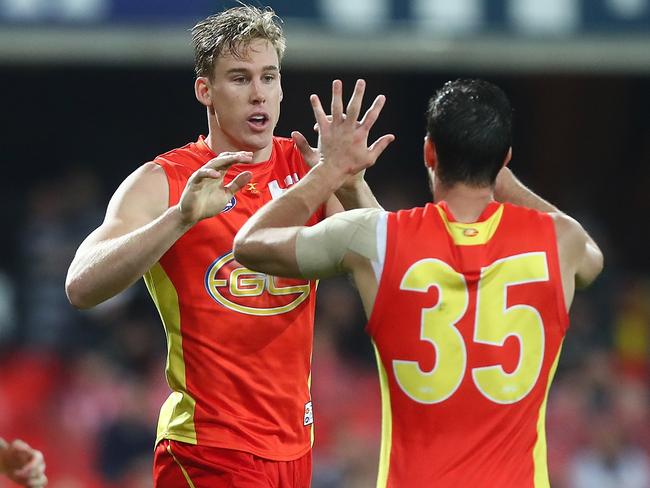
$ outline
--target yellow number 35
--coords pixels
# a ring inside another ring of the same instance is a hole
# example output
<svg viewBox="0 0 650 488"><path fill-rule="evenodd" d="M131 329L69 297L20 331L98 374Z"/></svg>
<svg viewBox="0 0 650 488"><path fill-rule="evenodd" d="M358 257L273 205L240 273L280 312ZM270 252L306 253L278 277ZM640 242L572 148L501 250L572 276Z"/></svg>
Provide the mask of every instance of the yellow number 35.
<svg viewBox="0 0 650 488"><path fill-rule="evenodd" d="M518 364L512 373L506 373L501 365L474 368L471 373L474 383L481 393L490 400L502 404L510 404L519 401L531 391L538 379L544 356L544 325L539 311L530 305L519 304L507 307L508 286L549 280L549 276L546 255L543 251L516 255L498 260L482 269L478 285L476 311L474 326L474 342L502 347L508 337L515 336L519 343L520 351ZM469 304L469 295L465 277L440 260L428 258L418 261L407 270L400 284L402 290L426 293L431 286L436 286L440 295L435 307L422 309L420 340L432 343L436 353L436 366L429 372L422 371L417 361L393 360L394 374L401 389L415 401L427 404L439 403L450 397L458 389L465 374L467 363L467 348L462 336L455 326L465 315Z"/></svg>

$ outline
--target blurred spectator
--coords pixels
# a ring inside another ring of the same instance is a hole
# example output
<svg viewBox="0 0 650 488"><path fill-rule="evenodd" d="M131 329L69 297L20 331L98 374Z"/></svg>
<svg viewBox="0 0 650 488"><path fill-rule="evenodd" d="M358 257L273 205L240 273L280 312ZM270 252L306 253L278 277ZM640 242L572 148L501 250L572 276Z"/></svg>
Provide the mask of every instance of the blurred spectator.
<svg viewBox="0 0 650 488"><path fill-rule="evenodd" d="M14 337L17 332L17 317L15 303L16 301L14 284L9 275L0 270L0 347Z"/></svg>
<svg viewBox="0 0 650 488"><path fill-rule="evenodd" d="M151 486L151 455L155 437L155 431L152 426L151 418L146 409L149 385L141 379L133 377L126 380L126 389L124 398L120 403L120 411L116 417L102 428L97 440L100 447L98 455L99 465L104 478L112 483L115 488L143 488Z"/></svg>
<svg viewBox="0 0 650 488"><path fill-rule="evenodd" d="M570 477L570 488L647 488L650 484L650 459L646 453L627 442L617 419L608 412L598 415L594 415L590 420L590 445L578 451L572 463Z"/></svg>
<svg viewBox="0 0 650 488"><path fill-rule="evenodd" d="M95 175L90 171L72 171L58 180L38 183L29 192L27 205L28 211L26 222L19 238L19 247L22 259L21 296L23 318L20 338L31 347L66 348L93 341L87 337L94 332L83 321L83 316L70 307L62 288L67 268L79 243L93 226L101 222L101 212L98 204L99 190Z"/></svg>
<svg viewBox="0 0 650 488"><path fill-rule="evenodd" d="M634 279L629 281L622 287L616 316L614 320L614 350L620 364L621 372L626 376L648 381L650 370L650 279Z"/></svg>

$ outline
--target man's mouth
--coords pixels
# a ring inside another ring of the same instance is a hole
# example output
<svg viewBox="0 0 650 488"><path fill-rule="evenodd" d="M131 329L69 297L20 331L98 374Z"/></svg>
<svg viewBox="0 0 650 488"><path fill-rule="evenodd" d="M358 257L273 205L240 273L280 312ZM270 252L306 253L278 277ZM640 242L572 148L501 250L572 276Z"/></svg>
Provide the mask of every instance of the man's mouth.
<svg viewBox="0 0 650 488"><path fill-rule="evenodd" d="M248 120L249 124L256 128L261 129L265 128L269 120L269 117L265 114L255 114L248 118Z"/></svg>

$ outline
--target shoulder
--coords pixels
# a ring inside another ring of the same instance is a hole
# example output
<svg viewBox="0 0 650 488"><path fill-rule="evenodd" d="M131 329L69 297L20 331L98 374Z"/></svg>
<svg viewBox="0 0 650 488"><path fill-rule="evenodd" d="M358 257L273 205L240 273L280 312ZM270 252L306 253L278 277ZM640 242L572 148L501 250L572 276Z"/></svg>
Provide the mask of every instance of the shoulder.
<svg viewBox="0 0 650 488"><path fill-rule="evenodd" d="M587 240L587 235L580 223L571 217L561 212L553 212L548 214L553 222L555 230L558 248L560 255L572 260L577 259L583 254Z"/></svg>
<svg viewBox="0 0 650 488"><path fill-rule="evenodd" d="M122 182L113 195L107 209L107 215L142 213L155 217L161 214L168 206L169 186L165 172L161 166L153 162L148 162L136 169Z"/></svg>
<svg viewBox="0 0 650 488"><path fill-rule="evenodd" d="M561 214L558 212L549 213L523 206L515 205L508 202L501 203L503 210L501 220L504 224L504 228L509 232L521 233L532 232L539 236L546 236L551 239L555 239L558 234L558 229L555 223L556 214Z"/></svg>
<svg viewBox="0 0 650 488"><path fill-rule="evenodd" d="M436 217L440 215L437 204L429 203L421 207L415 207L408 209L404 209L393 212L387 212L388 216L400 222L404 222L412 220L419 220L425 218L429 218L432 216Z"/></svg>
<svg viewBox="0 0 650 488"><path fill-rule="evenodd" d="M569 240L582 238L583 242L585 238L585 233L580 223L571 217L561 212L554 212L547 214L553 222L558 239Z"/></svg>
<svg viewBox="0 0 650 488"><path fill-rule="evenodd" d="M546 220L551 220L551 214L544 212L528 207L513 204L509 202L501 202L505 212L509 213L511 215L521 218L531 219Z"/></svg>
<svg viewBox="0 0 650 488"><path fill-rule="evenodd" d="M273 152L271 157L273 161L273 166L279 171L284 171L288 170L290 174L295 173L300 179L311 169L299 149L293 140L289 138L274 136L273 141Z"/></svg>
<svg viewBox="0 0 650 488"><path fill-rule="evenodd" d="M277 136L273 136L273 142L276 147L277 148L283 151L298 151L297 147L294 142L293 139L285 137Z"/></svg>
<svg viewBox="0 0 650 488"><path fill-rule="evenodd" d="M275 136L274 135L273 140L274 151L276 154L276 159L278 155L279 156L287 159L293 161L298 161L304 163L304 161L301 153L294 141L290 138Z"/></svg>
<svg viewBox="0 0 650 488"><path fill-rule="evenodd" d="M123 184L127 184L131 186L137 186L144 190L151 187L151 190L159 190L161 185L167 186L167 179L165 169L155 160L143 164L124 180Z"/></svg>
<svg viewBox="0 0 650 488"><path fill-rule="evenodd" d="M200 139L199 142L192 142L178 148L172 149L155 157L152 161L166 169L170 167L177 168L185 167L191 170L197 169L215 156L207 149Z"/></svg>

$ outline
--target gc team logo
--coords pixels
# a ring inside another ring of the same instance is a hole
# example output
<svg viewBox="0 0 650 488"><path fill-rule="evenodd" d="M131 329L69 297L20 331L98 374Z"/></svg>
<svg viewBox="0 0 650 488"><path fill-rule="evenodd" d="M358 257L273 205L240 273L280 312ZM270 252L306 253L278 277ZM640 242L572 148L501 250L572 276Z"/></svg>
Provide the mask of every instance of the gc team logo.
<svg viewBox="0 0 650 488"><path fill-rule="evenodd" d="M235 260L232 251L213 262L207 270L205 278L205 284L208 294L219 304L234 311L250 315L261 316L278 315L292 311L307 299L310 293L309 281L303 280L280 278L253 271L244 267Z"/></svg>
<svg viewBox="0 0 650 488"><path fill-rule="evenodd" d="M226 204L224 208L220 213L225 213L231 210L236 205L237 201L235 196L233 196L231 200Z"/></svg>

